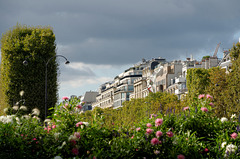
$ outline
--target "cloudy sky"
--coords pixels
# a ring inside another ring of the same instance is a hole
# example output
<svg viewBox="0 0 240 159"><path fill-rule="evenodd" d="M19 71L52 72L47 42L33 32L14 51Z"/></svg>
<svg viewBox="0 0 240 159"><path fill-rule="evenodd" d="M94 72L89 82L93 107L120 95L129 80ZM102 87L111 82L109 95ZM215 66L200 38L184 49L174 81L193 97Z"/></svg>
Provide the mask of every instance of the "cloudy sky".
<svg viewBox="0 0 240 159"><path fill-rule="evenodd" d="M129 67L138 62L143 58L147 59L156 58L160 56L169 61L174 60L183 60L192 54L195 59L200 60L202 56L213 54L218 43L221 42L218 54L222 58L222 50L231 48L233 44L239 40L240 34L240 0L234 0L146 0L43 0L0 0L0 35L19 23L23 25L35 26L39 25L52 27L56 35L57 53L67 57L71 63L68 65L64 65L64 60L59 58L60 68L60 74L59 79L60 85L59 96L82 95L87 91L96 91L100 84L109 81Z"/></svg>

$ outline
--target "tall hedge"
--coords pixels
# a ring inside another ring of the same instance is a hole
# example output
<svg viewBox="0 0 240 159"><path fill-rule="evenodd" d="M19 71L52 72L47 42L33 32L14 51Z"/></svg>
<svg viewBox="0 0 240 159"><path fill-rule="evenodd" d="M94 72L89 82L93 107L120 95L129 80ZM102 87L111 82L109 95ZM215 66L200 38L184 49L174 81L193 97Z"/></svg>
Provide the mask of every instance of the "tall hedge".
<svg viewBox="0 0 240 159"><path fill-rule="evenodd" d="M1 92L1 101L0 106L1 110L11 107L17 102L24 98L25 102L25 105L28 109L28 113L32 113L31 112L33 108L37 108L41 111L40 117L44 119L45 113L45 74L46 62L52 57L56 56L56 50L55 35L51 27L45 27L41 26L33 27L22 25L17 24L17 25L3 34L1 40L1 74L0 78L1 82L0 88ZM57 79L57 75L58 65L54 57L48 64L48 77L47 81L48 83L48 97L47 104L48 108L54 106L57 101L57 92L58 88ZM28 61L28 65L23 65L23 61L26 59ZM19 94L20 91L24 91L24 95L21 97ZM24 103L20 103L21 105Z"/></svg>
<svg viewBox="0 0 240 159"><path fill-rule="evenodd" d="M209 85L210 80L209 77L209 70L202 68L192 68L187 70L187 75L186 79L188 91L188 95L189 99L192 99L200 94L208 93L206 91L206 89Z"/></svg>
<svg viewBox="0 0 240 159"><path fill-rule="evenodd" d="M225 103L226 103L226 107L231 108L230 113L234 113L239 114L240 110L240 44L239 42L235 44L234 44L230 51L230 53L232 65L231 69L228 71L230 72L227 79L228 84L228 88L227 93L224 99Z"/></svg>

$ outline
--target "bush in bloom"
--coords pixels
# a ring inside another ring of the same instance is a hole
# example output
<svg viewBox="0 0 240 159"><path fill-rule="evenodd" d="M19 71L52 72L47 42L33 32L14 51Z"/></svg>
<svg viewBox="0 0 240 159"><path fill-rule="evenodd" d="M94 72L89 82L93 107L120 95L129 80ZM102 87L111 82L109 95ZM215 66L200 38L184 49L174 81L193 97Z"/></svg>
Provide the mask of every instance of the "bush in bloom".
<svg viewBox="0 0 240 159"><path fill-rule="evenodd" d="M0 117L0 147L1 151L0 158L17 158L17 154L27 158L94 158L164 158L168 159L175 158L179 159L192 158L239 158L240 154L239 149L240 140L238 136L239 127L239 123L234 121L235 117L229 120L218 119L212 115L212 109L209 104L213 98L209 95L202 95L197 102L187 107L181 112L177 114L172 113L164 114L160 112L150 118L148 116L130 127L123 127L115 125L111 128L105 127L104 114L96 114L90 121L86 115L84 119L80 115L79 106L83 104L77 99L64 98L62 103L57 106L52 116L43 123L40 122L31 115L23 118L18 118L19 123L16 116L8 116ZM6 154L12 154L8 157ZM155 127L151 125L155 123Z"/></svg>

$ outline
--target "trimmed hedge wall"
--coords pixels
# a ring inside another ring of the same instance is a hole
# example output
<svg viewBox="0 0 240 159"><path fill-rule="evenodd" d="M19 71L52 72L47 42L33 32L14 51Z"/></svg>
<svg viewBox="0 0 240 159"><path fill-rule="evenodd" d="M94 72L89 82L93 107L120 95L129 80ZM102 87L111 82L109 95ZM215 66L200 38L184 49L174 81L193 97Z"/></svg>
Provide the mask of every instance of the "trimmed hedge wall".
<svg viewBox="0 0 240 159"><path fill-rule="evenodd" d="M43 118L45 114L45 108L44 104L45 94L45 72L46 64L47 60L56 55L55 48L56 50L55 37L52 28L39 26L35 27L24 26L17 24L14 28L9 30L4 34L2 35L1 42L1 72L0 81L1 79L0 90L1 98L0 105L1 111L5 108L10 108L14 105L19 101L24 99L25 103L20 101L19 106L26 105L28 108L29 114L33 108L38 108L41 112L40 117ZM47 104L49 108L55 105L57 101L57 92L58 88L57 79L57 75L58 65L55 59L52 59L48 64L48 99ZM23 61L27 59L29 65L23 65ZM20 97L19 92L24 90L24 95Z"/></svg>

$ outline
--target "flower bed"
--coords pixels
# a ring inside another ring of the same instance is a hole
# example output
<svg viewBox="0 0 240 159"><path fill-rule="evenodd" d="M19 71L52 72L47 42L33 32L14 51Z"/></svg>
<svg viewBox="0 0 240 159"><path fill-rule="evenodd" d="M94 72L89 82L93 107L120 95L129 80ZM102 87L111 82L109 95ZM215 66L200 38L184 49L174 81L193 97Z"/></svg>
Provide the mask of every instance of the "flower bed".
<svg viewBox="0 0 240 159"><path fill-rule="evenodd" d="M231 119L214 117L212 114L214 106L211 102L212 97L209 95L200 95L192 105L185 107L181 113L177 114L172 113L164 114L152 114L150 118L145 118L128 128L124 127L114 127L112 128L104 127L104 115L100 114L96 114L92 117L92 121L87 121L79 115L83 103L76 99L69 99L65 97L64 101L55 108L51 120L47 120L43 123L33 114L22 117L15 115L0 117L0 158L167 158L176 158L180 159L189 158L240 158L239 147L240 143L239 132L239 123L237 122L236 115L233 115Z"/></svg>

